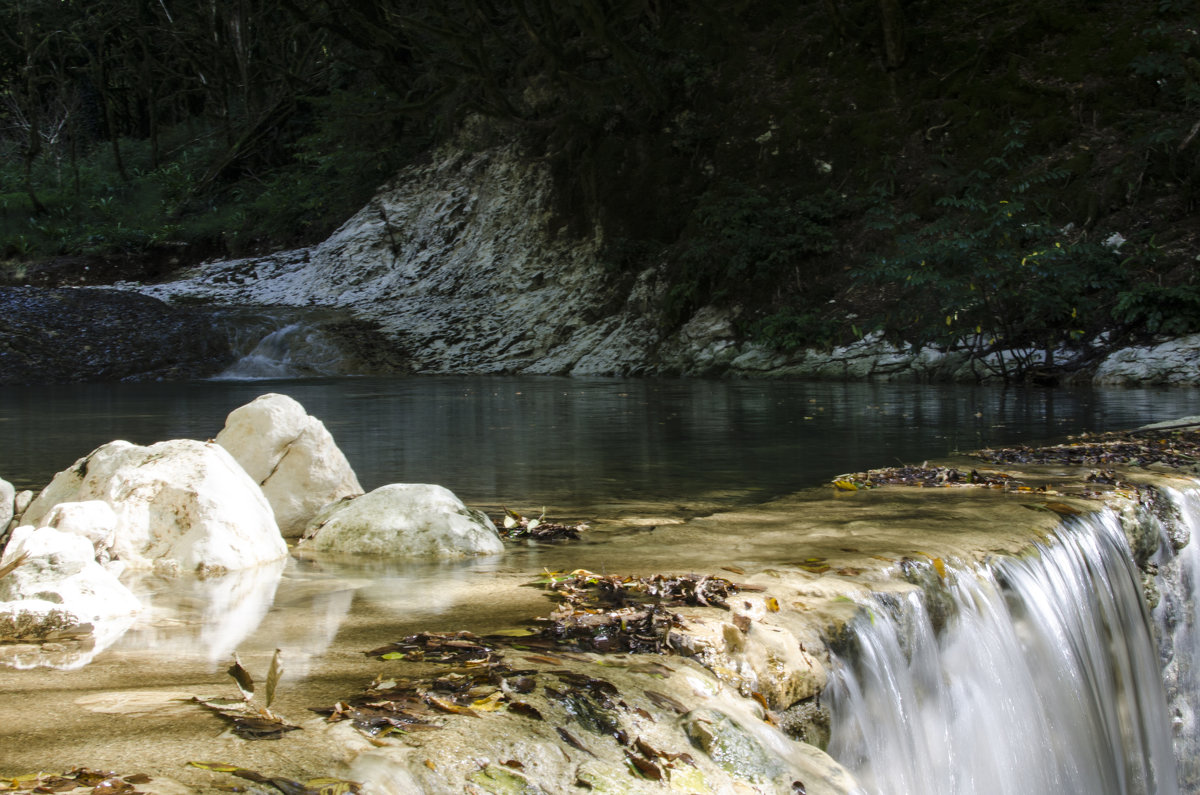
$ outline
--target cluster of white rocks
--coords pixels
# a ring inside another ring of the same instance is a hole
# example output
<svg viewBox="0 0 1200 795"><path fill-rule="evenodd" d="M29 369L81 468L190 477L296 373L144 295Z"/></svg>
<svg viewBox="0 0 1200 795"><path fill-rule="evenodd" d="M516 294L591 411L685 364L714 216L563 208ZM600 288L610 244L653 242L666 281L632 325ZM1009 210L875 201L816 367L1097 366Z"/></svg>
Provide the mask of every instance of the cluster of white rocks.
<svg viewBox="0 0 1200 795"><path fill-rule="evenodd" d="M0 539L9 534L0 562L0 641L43 641L90 634L97 622L134 615L142 606L120 579L125 570L142 570L165 576L214 576L278 561L288 555L287 537L313 550L408 557L456 557L499 553L504 548L494 525L483 513L469 509L444 487L420 484L390 484L365 495L352 468L324 425L290 397L269 393L232 412L215 441L173 440L142 446L119 440L103 445L58 474L40 493L16 492L10 484L0 479Z"/></svg>

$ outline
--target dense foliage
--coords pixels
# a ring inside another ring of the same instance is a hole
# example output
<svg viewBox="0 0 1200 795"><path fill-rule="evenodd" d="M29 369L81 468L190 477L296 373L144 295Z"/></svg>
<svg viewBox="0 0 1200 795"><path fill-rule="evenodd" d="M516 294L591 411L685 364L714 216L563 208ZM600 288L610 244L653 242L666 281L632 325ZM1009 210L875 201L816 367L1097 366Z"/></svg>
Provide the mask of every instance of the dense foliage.
<svg viewBox="0 0 1200 795"><path fill-rule="evenodd" d="M475 118L473 146L513 140L550 164L559 190L555 228L572 235L602 228L615 278L662 263L670 285L660 321L671 327L707 303L739 305L743 333L781 347L835 344L878 329L899 340L964 344L981 353L1012 345L1031 351L1083 344L1104 329L1132 335L1200 331L1198 180L1200 157L1200 41L1190 3L1174 0L1132 5L1108 0L987 0L963 5L917 0L699 0L199 0L7 0L0 12L0 274L20 282L53 257L88 255L93 278L152 277L196 257L240 254L314 241L331 231L401 167Z"/></svg>

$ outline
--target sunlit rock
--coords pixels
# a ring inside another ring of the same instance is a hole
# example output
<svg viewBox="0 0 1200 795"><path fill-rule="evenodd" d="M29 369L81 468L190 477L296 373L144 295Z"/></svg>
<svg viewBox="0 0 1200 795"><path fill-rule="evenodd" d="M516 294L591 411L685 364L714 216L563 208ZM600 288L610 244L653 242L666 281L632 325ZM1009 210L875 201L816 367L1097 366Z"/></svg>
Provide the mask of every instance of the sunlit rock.
<svg viewBox="0 0 1200 795"><path fill-rule="evenodd" d="M457 557L499 553L504 549L495 526L482 512L470 510L450 491L441 486L424 484L390 484L355 499L333 504L320 511L306 530L303 543L307 549L362 554L422 557Z"/></svg>
<svg viewBox="0 0 1200 795"><path fill-rule="evenodd" d="M222 446L190 440L174 440L143 447L120 441L107 443L62 472L36 497L22 517L23 524L39 525L59 503L101 500L109 504L117 518L111 556L131 567L212 574L249 567L286 556L287 550L263 493Z"/></svg>
<svg viewBox="0 0 1200 795"><path fill-rule="evenodd" d="M91 622L135 613L141 608L140 602L115 576L96 561L92 544L83 536L47 527L24 525L15 529L0 564L0 569L21 561L0 580L0 638L7 640L43 640L66 636L91 633Z"/></svg>
<svg viewBox="0 0 1200 795"><path fill-rule="evenodd" d="M111 560L118 521L116 514L108 503L101 500L89 500L82 502L68 502L56 504L43 518L40 524L65 532L82 536L92 543L96 560L103 565Z"/></svg>
<svg viewBox="0 0 1200 795"><path fill-rule="evenodd" d="M319 509L342 498L362 494L363 490L347 460L321 421L309 415L297 401L282 394L266 394L230 413L215 441L227 450L261 488L272 508L281 532L286 537L299 537Z"/></svg>
<svg viewBox="0 0 1200 795"><path fill-rule="evenodd" d="M0 478L0 538L2 538L5 530L14 515L15 497L15 488L8 482Z"/></svg>

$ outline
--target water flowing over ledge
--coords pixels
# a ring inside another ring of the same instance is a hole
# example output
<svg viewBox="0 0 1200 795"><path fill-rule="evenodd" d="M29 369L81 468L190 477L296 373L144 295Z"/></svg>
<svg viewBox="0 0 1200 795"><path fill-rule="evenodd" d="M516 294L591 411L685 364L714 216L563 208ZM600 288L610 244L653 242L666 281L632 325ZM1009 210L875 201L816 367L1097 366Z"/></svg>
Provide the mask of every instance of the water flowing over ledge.
<svg viewBox="0 0 1200 795"><path fill-rule="evenodd" d="M1024 556L1000 559L990 565L948 573L946 583L895 598L868 601L865 615L855 620L844 657L838 661L830 691L833 726L830 753L853 771L868 792L920 795L991 793L1160 793L1178 793L1167 702L1148 613L1141 596L1141 584L1115 512L1106 511L1064 523L1056 538Z"/></svg>
<svg viewBox="0 0 1200 795"><path fill-rule="evenodd" d="M508 549L504 556L457 566L362 564L310 553L248 580L235 600L221 597L227 590L149 579L135 586L151 594L149 615L89 661L68 660L49 694L25 671L0 670L0 686L21 713L22 737L0 775L48 765L88 763L84 740L70 757L44 755L62 730L53 715L76 714L73 732L110 737L100 764L140 768L198 791L223 785L216 773L180 772L188 759L220 759L295 779L331 772L363 782L369 792L657 792L668 786L685 791L840 794L1174 793L1196 791L1196 530L1200 487L1190 476L1130 468L1087 481L1079 467L1013 466L1007 472L1044 487L820 489L683 520L596 527L582 544ZM670 570L731 577L743 587L725 605L667 605L680 619L665 628L662 654L616 654L522 645L532 617L550 612L543 592L526 587L538 572L576 569L641 575ZM222 658L235 651L256 674L279 647L292 677L276 710L302 726L268 748L223 734L180 702L221 691ZM451 633L466 629L482 636L509 670L487 704L459 707L437 694L449 671L430 662L362 657L363 651L417 632ZM402 682L415 682L449 706L429 717L438 730L366 737L350 720L300 719L310 707L390 701ZM142 727L148 704L159 705L152 757ZM108 728L113 710L139 721ZM29 715L31 698L45 709Z"/></svg>

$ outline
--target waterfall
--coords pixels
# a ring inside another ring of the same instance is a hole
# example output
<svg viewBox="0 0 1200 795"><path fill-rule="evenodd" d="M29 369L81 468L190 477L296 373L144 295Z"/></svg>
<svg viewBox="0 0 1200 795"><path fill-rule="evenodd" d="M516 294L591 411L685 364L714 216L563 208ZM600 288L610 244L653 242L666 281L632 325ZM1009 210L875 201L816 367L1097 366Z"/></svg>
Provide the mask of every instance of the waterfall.
<svg viewBox="0 0 1200 795"><path fill-rule="evenodd" d="M1163 539L1156 562L1160 568L1157 582L1160 598L1153 612L1160 639L1164 678L1175 735L1175 753L1178 761L1181 791L1200 792L1200 605L1197 600L1197 588L1200 584L1200 543L1194 543L1200 529L1200 492L1193 490L1182 492L1164 489L1172 508L1168 515L1155 517L1161 522Z"/></svg>
<svg viewBox="0 0 1200 795"><path fill-rule="evenodd" d="M239 319L239 326L232 335L239 358L232 365L216 376L216 380L244 380L307 377L344 374L345 366L343 352L335 342L316 325L302 320L286 320L262 315L251 320Z"/></svg>
<svg viewBox="0 0 1200 795"><path fill-rule="evenodd" d="M879 795L1152 795L1179 793L1166 694L1139 573L1133 562L1116 513L1106 510L1091 517L1065 522L1055 539L1021 558L1002 558L974 569L948 570L944 584L895 596L877 596L853 624L835 659L835 671L828 691L833 722L829 753L856 775L867 792Z"/></svg>

